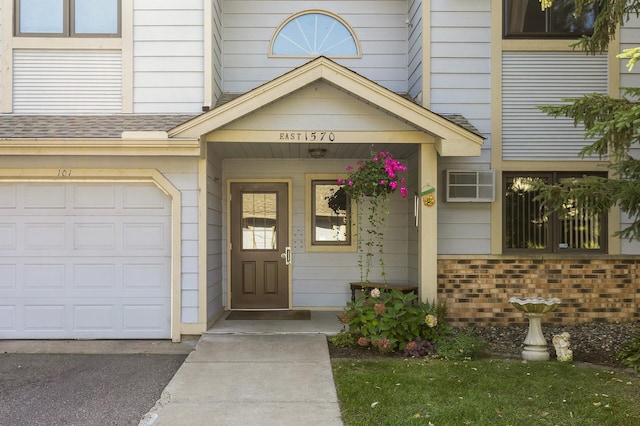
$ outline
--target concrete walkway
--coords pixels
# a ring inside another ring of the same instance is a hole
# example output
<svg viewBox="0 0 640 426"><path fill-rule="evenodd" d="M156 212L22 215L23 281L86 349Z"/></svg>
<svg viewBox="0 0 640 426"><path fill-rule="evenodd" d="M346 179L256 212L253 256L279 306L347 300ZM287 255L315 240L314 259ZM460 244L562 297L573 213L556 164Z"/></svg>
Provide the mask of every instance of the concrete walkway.
<svg viewBox="0 0 640 426"><path fill-rule="evenodd" d="M316 425L329 426L342 424L325 334L334 334L340 330L336 315L327 315L330 326L321 332L316 331L319 321L225 321L202 336L193 351L164 390L161 398L153 409L145 415L140 424L145 426L216 425ZM261 329L267 326L271 331Z"/></svg>

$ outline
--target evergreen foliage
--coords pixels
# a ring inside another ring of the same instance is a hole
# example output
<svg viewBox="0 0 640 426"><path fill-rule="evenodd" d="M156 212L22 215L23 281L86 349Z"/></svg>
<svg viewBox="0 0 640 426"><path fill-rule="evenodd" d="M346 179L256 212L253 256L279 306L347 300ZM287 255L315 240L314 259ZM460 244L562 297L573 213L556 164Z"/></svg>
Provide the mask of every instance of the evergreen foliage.
<svg viewBox="0 0 640 426"><path fill-rule="evenodd" d="M621 211L629 216L631 224L614 235L631 240L640 240L640 159L634 156L633 149L640 150L640 88L623 88L620 99L601 94L587 94L580 98L562 99L565 104L541 106L540 109L553 117L563 116L573 119L576 126L582 124L586 130L584 136L595 141L580 152L581 157L596 155L602 158L609 158L609 167L612 172L611 178L588 176L552 185L538 185L536 189L541 192L538 197L550 211L562 211L566 206L566 199L575 200L581 207L592 213L607 212L615 205L619 205ZM574 46L590 54L605 51L616 34L619 25L623 25L631 16L640 14L640 0L597 0L599 11L595 22L593 36L583 36ZM626 50L620 57L628 57L630 68L640 56L640 47ZM577 13L593 0L575 0Z"/></svg>

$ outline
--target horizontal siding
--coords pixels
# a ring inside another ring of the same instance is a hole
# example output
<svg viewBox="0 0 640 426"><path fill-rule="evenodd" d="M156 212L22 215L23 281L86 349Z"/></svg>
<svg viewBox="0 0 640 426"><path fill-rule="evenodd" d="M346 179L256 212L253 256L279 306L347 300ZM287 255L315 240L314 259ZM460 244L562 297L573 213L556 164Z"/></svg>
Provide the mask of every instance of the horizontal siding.
<svg viewBox="0 0 640 426"><path fill-rule="evenodd" d="M449 169L489 169L491 161L491 13L491 0L431 0L431 65L430 109L440 113L460 113L471 122L486 139L479 157L439 157L439 172ZM438 254L490 254L491 231L490 220L490 203L446 203L443 199L445 191L441 186L438 217Z"/></svg>
<svg viewBox="0 0 640 426"><path fill-rule="evenodd" d="M321 9L337 14L353 28L360 43L363 56L357 59L335 59L339 63L395 92L407 93L407 2L403 0L363 1L335 1L312 2L278 1L272 2L236 0L229 0L224 3L223 23L224 27L223 61L224 67L224 91L234 93L243 93L277 77L282 74L307 62L313 58L268 58L269 45L277 27L291 15L309 9ZM252 64L251 70L244 67L246 63Z"/></svg>
<svg viewBox="0 0 640 426"><path fill-rule="evenodd" d="M204 19L203 0L183 0L179 2L167 0L136 0L134 4L134 45L133 108L135 113L197 113L201 111L204 100Z"/></svg>
<svg viewBox="0 0 640 426"><path fill-rule="evenodd" d="M503 85L502 90L503 160L575 160L580 150L589 143L583 139L583 130L574 126L572 118L552 118L538 109L537 105L560 104L563 98L571 98L580 97L588 92L608 93L607 55L588 56L580 52L503 52Z"/></svg>
<svg viewBox="0 0 640 426"><path fill-rule="evenodd" d="M461 0L453 2L446 0L431 0L431 20L430 105L430 109L439 113L460 113L464 116L487 138L482 151L488 151L490 145L491 117L491 0ZM483 163L484 158L478 157L469 161Z"/></svg>
<svg viewBox="0 0 640 426"><path fill-rule="evenodd" d="M422 6L422 2L418 0L411 0L409 3L409 15L408 17L410 24L408 39L408 93L413 98L417 98L423 93L423 47L422 43L423 29L422 15L423 11Z"/></svg>
<svg viewBox="0 0 640 426"><path fill-rule="evenodd" d="M122 109L122 60L120 51L62 50L15 50L13 54L13 88L14 112L20 114L75 114L107 114L120 113Z"/></svg>

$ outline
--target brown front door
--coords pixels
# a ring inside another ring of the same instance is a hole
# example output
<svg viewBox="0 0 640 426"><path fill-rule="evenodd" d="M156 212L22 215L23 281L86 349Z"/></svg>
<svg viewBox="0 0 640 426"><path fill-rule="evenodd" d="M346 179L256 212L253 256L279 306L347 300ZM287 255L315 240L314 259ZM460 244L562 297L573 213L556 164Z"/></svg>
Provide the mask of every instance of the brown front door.
<svg viewBox="0 0 640 426"><path fill-rule="evenodd" d="M288 184L280 182L258 183L239 182L231 184L231 309L272 309L289 307L288 262L290 255L288 245Z"/></svg>

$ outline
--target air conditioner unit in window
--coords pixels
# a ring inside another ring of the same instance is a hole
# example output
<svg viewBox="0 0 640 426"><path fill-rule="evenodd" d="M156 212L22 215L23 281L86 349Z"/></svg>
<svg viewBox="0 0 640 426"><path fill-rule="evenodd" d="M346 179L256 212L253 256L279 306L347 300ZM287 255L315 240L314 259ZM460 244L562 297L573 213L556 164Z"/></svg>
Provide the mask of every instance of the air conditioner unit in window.
<svg viewBox="0 0 640 426"><path fill-rule="evenodd" d="M445 170L446 202L493 202L495 199L495 174L493 170Z"/></svg>

